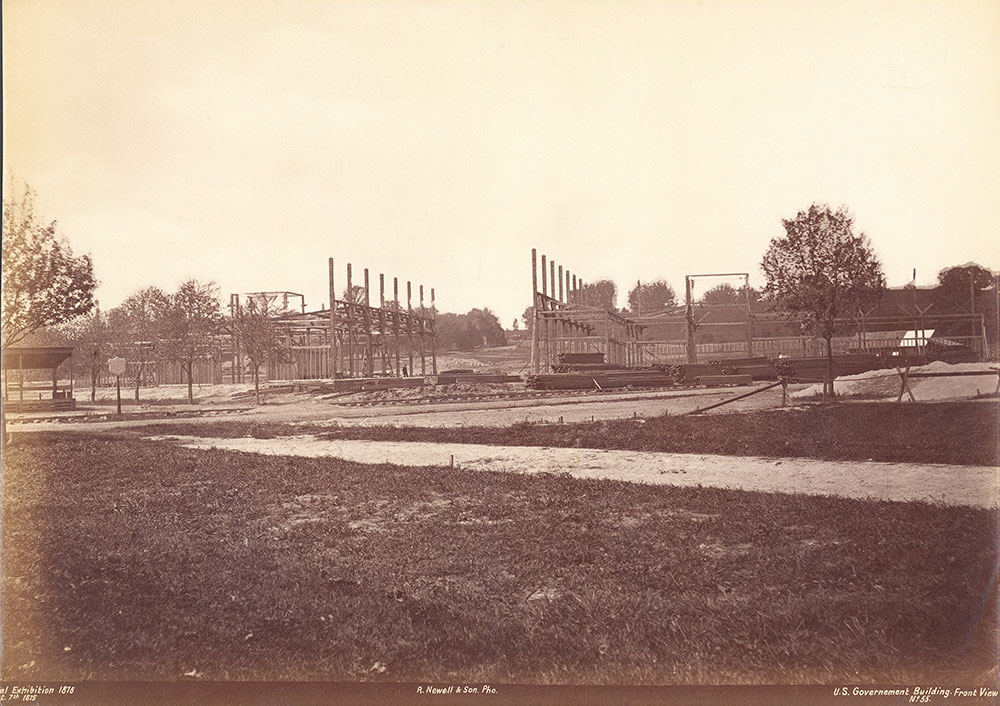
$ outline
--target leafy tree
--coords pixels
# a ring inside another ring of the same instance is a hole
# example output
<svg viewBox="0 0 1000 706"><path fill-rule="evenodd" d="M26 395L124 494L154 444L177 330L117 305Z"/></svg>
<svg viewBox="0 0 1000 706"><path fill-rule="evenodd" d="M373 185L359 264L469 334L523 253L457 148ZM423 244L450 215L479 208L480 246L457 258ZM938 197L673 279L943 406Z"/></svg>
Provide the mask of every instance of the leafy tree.
<svg viewBox="0 0 1000 706"><path fill-rule="evenodd" d="M40 222L34 211L35 192L25 185L22 196L11 195L3 200L2 303L2 346L12 346L39 329L64 323L90 312L94 305L93 294L97 284L89 255L75 257L67 241L57 235L56 221L46 224Z"/></svg>
<svg viewBox="0 0 1000 706"><path fill-rule="evenodd" d="M437 339L443 349L468 351L487 346L500 346L507 345L506 335L495 314L488 309L474 309L465 314L442 313L437 316L435 326Z"/></svg>
<svg viewBox="0 0 1000 706"><path fill-rule="evenodd" d="M90 370L91 384L91 402L96 401L96 386L103 365L110 356L112 345L111 336L109 332L109 316L101 311L96 302L91 315L78 317L60 328L77 351L82 352L82 356Z"/></svg>
<svg viewBox="0 0 1000 706"><path fill-rule="evenodd" d="M700 303L706 305L744 305L747 299L747 291L746 284L736 288L726 282L713 287L705 292L700 299ZM751 302L758 301L760 297L760 293L752 287L749 290L749 295Z"/></svg>
<svg viewBox="0 0 1000 706"><path fill-rule="evenodd" d="M503 346L507 345L507 339L503 328L497 316L488 308L482 309L472 309L468 314L473 324L473 326L480 336L482 341L485 345L490 347Z"/></svg>
<svg viewBox="0 0 1000 706"><path fill-rule="evenodd" d="M113 333L113 337L120 342L122 353L127 357L131 356L136 359L134 397L137 402L140 398L140 387L147 374L147 366L153 359L159 346L162 327L159 315L168 308L169 296L159 288L154 286L145 288L131 295L118 306L109 313L108 327Z"/></svg>
<svg viewBox="0 0 1000 706"><path fill-rule="evenodd" d="M242 349L249 361L252 369L255 388L256 404L260 404L259 369L266 361L277 362L285 360L286 351L282 344L280 333L274 322L275 314L281 312L273 312L266 300L256 300L251 298L237 313L233 321L233 328Z"/></svg>
<svg viewBox="0 0 1000 706"><path fill-rule="evenodd" d="M346 286L342 294L342 301L350 302L356 304L365 305L365 290L363 286L359 285L353 285L349 291Z"/></svg>
<svg viewBox="0 0 1000 706"><path fill-rule="evenodd" d="M472 350L480 346L481 338L467 315L449 313L445 312L438 315L435 324L435 330L438 342L443 350L461 350L465 351Z"/></svg>
<svg viewBox="0 0 1000 706"><path fill-rule="evenodd" d="M872 250L865 235L853 233L853 219L844 206L833 212L829 206L814 204L807 210L799 212L795 218L782 221L786 234L773 239L760 264L768 281L764 291L781 309L804 316L804 328L826 340L827 370L824 392L833 395L833 365L832 342L835 318L845 315L852 315L877 303L885 287L885 279L880 262Z"/></svg>
<svg viewBox="0 0 1000 706"><path fill-rule="evenodd" d="M581 289L581 301L587 306L600 308L608 310L617 310L617 287L613 281L605 279L595 282L585 284Z"/></svg>
<svg viewBox="0 0 1000 706"><path fill-rule="evenodd" d="M529 305L522 314L521 319L524 323L525 330L529 335L532 332L534 323L534 307Z"/></svg>
<svg viewBox="0 0 1000 706"><path fill-rule="evenodd" d="M638 283L629 291L628 300L629 311L634 313L638 311L647 312L659 311L676 305L676 295L672 287L665 280L660 279L647 283Z"/></svg>
<svg viewBox="0 0 1000 706"><path fill-rule="evenodd" d="M994 276L991 271L974 263L946 268L939 272L937 292L942 298L969 308L973 312L981 308L976 306L976 302L983 291L991 289L994 282Z"/></svg>
<svg viewBox="0 0 1000 706"><path fill-rule="evenodd" d="M214 338L222 319L215 282L203 283L191 279L181 284L174 294L168 297L158 315L162 340L162 351L167 359L179 362L188 379L188 402L193 404L193 366L195 361L209 354L214 348Z"/></svg>

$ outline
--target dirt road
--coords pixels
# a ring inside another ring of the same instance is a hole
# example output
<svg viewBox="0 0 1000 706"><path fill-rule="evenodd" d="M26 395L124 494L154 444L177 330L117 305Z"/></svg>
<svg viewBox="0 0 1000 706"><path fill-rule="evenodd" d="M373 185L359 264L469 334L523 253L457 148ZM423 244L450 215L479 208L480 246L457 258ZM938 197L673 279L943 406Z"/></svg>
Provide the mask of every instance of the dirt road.
<svg viewBox="0 0 1000 706"><path fill-rule="evenodd" d="M564 448L514 447L462 444L341 440L327 441L308 435L270 439L243 438L221 439L179 436L153 438L173 441L190 448L214 448L277 455L342 458L363 463L388 463L410 466L439 466L453 463L465 469L527 473L568 473L574 477L615 479L634 482L686 486L698 485L747 490L906 501L917 500L982 507L997 507L1000 496L1000 469L988 467L872 462L841 462L791 458L779 459Z"/></svg>

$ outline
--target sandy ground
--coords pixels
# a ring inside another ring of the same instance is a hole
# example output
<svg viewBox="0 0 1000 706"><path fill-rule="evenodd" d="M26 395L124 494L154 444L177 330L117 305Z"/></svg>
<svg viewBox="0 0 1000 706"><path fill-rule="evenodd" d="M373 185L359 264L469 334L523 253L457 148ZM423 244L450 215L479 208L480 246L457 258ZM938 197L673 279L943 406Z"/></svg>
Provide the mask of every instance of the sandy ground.
<svg viewBox="0 0 1000 706"><path fill-rule="evenodd" d="M981 507L996 507L1000 498L1000 469L987 467L869 462L841 462L791 458L780 459L542 447L510 447L468 444L350 440L322 440L310 435L271 439L242 438L220 439L179 436L150 438L170 440L190 448L214 448L267 454L312 457L336 457L364 463L388 463L410 466L439 466L453 463L465 469L533 473L567 473L575 477L613 479L633 482L685 486L704 486L761 491L905 501L920 500Z"/></svg>
<svg viewBox="0 0 1000 706"><path fill-rule="evenodd" d="M974 363L950 364L940 361L935 361L926 365L911 368L909 373L979 372L983 375L952 377L914 378L908 379L908 385L917 401L929 401L955 399L967 399L994 392L998 389L998 380L995 363ZM839 395L861 399L884 400L896 400L901 388L901 378L894 368L868 371L857 375L839 377L834 380L834 391ZM822 383L803 388L791 394L794 399L812 398L822 394ZM903 400L909 400L909 396L904 394Z"/></svg>
<svg viewBox="0 0 1000 706"><path fill-rule="evenodd" d="M748 387L649 392L625 392L612 394L558 396L520 400L498 400L474 402L410 404L355 407L335 404L301 393L269 396L267 404L244 411L223 413L224 406L251 406L253 401L203 402L199 405L151 406L124 408L124 419L78 422L38 421L11 424L10 431L94 430L152 424L154 419L128 420L129 411L162 411L166 420L167 412L199 410L213 413L208 419L215 421L230 419L269 422L354 425L381 425L441 427L484 426L506 426L518 422L574 422L657 416L665 413L682 414L749 391ZM781 391L774 389L721 408L716 413L780 407ZM108 414L110 407L83 409L55 416L72 418L97 413ZM53 416L24 414L9 417L13 422ZM201 423L203 418L168 418L173 423Z"/></svg>

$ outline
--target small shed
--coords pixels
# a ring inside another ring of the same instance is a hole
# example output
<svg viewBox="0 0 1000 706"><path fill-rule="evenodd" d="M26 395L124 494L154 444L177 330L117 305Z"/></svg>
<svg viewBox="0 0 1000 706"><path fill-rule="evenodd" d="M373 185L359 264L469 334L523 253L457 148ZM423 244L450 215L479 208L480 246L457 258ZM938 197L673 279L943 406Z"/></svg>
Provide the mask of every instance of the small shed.
<svg viewBox="0 0 1000 706"><path fill-rule="evenodd" d="M10 412L58 409L74 409L75 403L72 394L72 374L69 384L60 386L58 372L59 366L73 354L74 349L70 347L6 347L2 353L3 385L4 407ZM38 371L41 370L50 371L50 375L40 380L25 381L25 371ZM16 400L11 400L10 385L12 376L16 376Z"/></svg>

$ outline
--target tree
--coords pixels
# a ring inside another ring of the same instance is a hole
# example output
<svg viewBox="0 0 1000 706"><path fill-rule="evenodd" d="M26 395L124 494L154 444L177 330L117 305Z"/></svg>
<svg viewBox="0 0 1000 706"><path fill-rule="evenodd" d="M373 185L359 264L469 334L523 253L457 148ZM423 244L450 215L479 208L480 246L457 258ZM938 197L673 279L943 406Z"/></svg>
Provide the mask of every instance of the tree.
<svg viewBox="0 0 1000 706"><path fill-rule="evenodd" d="M581 303L583 303L587 306L601 308L607 310L617 310L617 288L614 282L610 280L605 279L592 283L587 283L580 290Z"/></svg>
<svg viewBox="0 0 1000 706"><path fill-rule="evenodd" d="M165 357L180 363L188 381L188 402L193 404L193 366L195 361L211 352L214 346L213 338L222 320L215 282L203 283L191 279L181 284L177 291L166 299L158 316L161 325L162 349Z"/></svg>
<svg viewBox="0 0 1000 706"><path fill-rule="evenodd" d="M169 296L162 290L156 286L145 288L131 295L118 306L110 312L108 326L115 338L122 342L122 354L127 350L136 359L134 400L139 401L140 387L146 372L146 367L156 353L160 340L162 324L159 315L168 308Z"/></svg>
<svg viewBox="0 0 1000 706"><path fill-rule="evenodd" d="M348 290L346 286L342 294L342 300L350 303L364 305L365 303L365 288L360 285L354 285Z"/></svg>
<svg viewBox="0 0 1000 706"><path fill-rule="evenodd" d="M529 305L522 314L521 319L524 322L525 330L528 334L532 334L534 323L534 307Z"/></svg>
<svg viewBox="0 0 1000 706"><path fill-rule="evenodd" d="M629 311L634 314L640 311L647 312L659 311L676 305L676 295L672 287L665 280L660 279L647 283L638 283L629 291L628 300Z"/></svg>
<svg viewBox="0 0 1000 706"><path fill-rule="evenodd" d="M25 185L21 198L12 195L3 201L2 304L2 344L5 348L16 344L35 331L67 322L90 312L94 305L93 295L97 284L89 255L75 257L67 241L56 234L56 221L46 224L39 222L34 209L35 192Z"/></svg>
<svg viewBox="0 0 1000 706"><path fill-rule="evenodd" d="M91 402L96 401L96 387L102 366L108 359L111 347L111 337L109 333L108 315L101 312L99 305L95 302L94 309L90 315L78 317L72 321L65 324L61 329L75 348L83 352L82 359L87 360L90 369L91 385Z"/></svg>
<svg viewBox="0 0 1000 706"><path fill-rule="evenodd" d="M827 367L824 394L833 394L833 365L832 342L835 320L839 316L855 314L876 304L885 288L885 279L881 265L864 234L854 235L853 218L843 206L835 212L825 205L813 204L808 211L799 212L795 218L782 221L786 234L773 239L761 262L767 283L764 291L781 309L804 316L804 328L826 341Z"/></svg>
<svg viewBox="0 0 1000 706"><path fill-rule="evenodd" d="M937 293L945 299L963 306L968 305L970 313L974 313L977 309L976 302L982 291L992 289L995 277L991 271L974 263L969 263L965 265L950 267L941 270L938 275L938 282Z"/></svg>
<svg viewBox="0 0 1000 706"><path fill-rule="evenodd" d="M482 309L472 309L468 314L472 322L474 328L478 333L483 343L488 347L507 346L507 341L505 332L497 316L487 307Z"/></svg>
<svg viewBox="0 0 1000 706"><path fill-rule="evenodd" d="M747 289L746 284L736 288L726 282L713 287L705 292L700 299L700 303L704 305L744 305L747 300ZM760 293L752 287L749 290L749 297L751 302L759 301Z"/></svg>
<svg viewBox="0 0 1000 706"><path fill-rule="evenodd" d="M436 316L435 329L438 342L443 349L468 351L487 346L500 346L507 345L506 335L495 314L488 309L474 309L466 314L443 313Z"/></svg>
<svg viewBox="0 0 1000 706"><path fill-rule="evenodd" d="M246 306L240 308L233 321L233 329L242 349L253 369L256 403L260 405L259 370L262 364L268 360L275 362L284 359L285 350L281 341L280 333L274 322L274 314L271 310L267 301L257 301L251 298L247 302Z"/></svg>
<svg viewBox="0 0 1000 706"><path fill-rule="evenodd" d="M704 293L701 298L701 303L707 305L713 305L736 304L740 303L739 291L731 285L727 283L723 283L711 288Z"/></svg>

